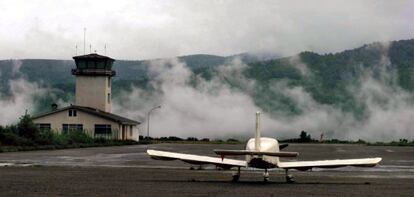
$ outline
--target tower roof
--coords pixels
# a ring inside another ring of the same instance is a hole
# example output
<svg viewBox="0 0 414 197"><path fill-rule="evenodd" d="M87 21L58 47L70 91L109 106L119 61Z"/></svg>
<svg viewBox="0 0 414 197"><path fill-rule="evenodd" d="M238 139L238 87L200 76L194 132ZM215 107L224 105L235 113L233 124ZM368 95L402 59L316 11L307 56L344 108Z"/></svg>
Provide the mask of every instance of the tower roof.
<svg viewBox="0 0 414 197"><path fill-rule="evenodd" d="M98 53L93 53L89 54L83 55L73 57L74 60L76 65L76 69L72 69L72 74L75 75L96 76L115 76L116 72L112 70L113 63L115 60L109 57L97 54Z"/></svg>
<svg viewBox="0 0 414 197"><path fill-rule="evenodd" d="M93 53L89 54L77 56L74 56L73 58L76 62L76 60L85 59L89 60L94 59L101 59L101 60L105 59L115 61L114 59L106 56L100 55L96 53Z"/></svg>

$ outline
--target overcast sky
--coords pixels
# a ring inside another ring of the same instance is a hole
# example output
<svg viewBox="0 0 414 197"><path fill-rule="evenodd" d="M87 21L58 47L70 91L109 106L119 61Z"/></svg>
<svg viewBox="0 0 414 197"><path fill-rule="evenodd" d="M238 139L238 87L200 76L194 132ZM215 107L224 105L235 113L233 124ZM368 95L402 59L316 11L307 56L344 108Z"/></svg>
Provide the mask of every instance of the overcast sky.
<svg viewBox="0 0 414 197"><path fill-rule="evenodd" d="M216 0L166 1L150 0L146 1L128 0L107 1L103 0L90 1L78 0L0 0L0 59L27 58L70 59L75 53L75 46L78 45L78 54L83 53L83 30L86 26L86 51L89 52L89 44L99 53L104 53L104 45L107 44L107 54L117 59L144 59L168 57L192 54L205 54L228 55L244 52L268 52L289 55L305 50L320 52L333 52L355 47L371 42L414 38L414 1L392 1L388 0L362 1L340 0L313 1L239 0Z"/></svg>

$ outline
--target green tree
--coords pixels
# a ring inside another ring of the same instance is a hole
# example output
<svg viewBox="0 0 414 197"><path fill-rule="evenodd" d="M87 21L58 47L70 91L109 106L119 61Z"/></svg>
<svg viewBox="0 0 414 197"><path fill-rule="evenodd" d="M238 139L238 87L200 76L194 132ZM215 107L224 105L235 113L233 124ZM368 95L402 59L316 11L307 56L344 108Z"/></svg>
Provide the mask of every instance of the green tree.
<svg viewBox="0 0 414 197"><path fill-rule="evenodd" d="M40 131L32 120L30 116L27 113L21 117L20 116L20 120L17 125L17 128L19 136L27 138L32 140L36 140L39 136L40 135Z"/></svg>
<svg viewBox="0 0 414 197"><path fill-rule="evenodd" d="M301 131L300 135L299 142L310 142L311 140L311 136L310 134L306 134L308 133L304 131Z"/></svg>

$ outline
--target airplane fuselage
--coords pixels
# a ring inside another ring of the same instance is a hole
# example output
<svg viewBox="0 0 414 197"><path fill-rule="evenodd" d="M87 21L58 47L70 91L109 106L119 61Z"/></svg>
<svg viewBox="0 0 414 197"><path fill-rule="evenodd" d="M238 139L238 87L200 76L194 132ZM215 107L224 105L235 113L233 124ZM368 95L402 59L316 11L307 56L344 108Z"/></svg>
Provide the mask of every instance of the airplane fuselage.
<svg viewBox="0 0 414 197"><path fill-rule="evenodd" d="M246 161L249 167L259 168L262 169L275 168L279 162L279 157L263 155L246 155ZM261 137L260 140L260 145L257 150L255 140L255 138L253 138L249 139L246 145L246 150L254 151L267 152L279 152L279 144L277 140L273 138Z"/></svg>

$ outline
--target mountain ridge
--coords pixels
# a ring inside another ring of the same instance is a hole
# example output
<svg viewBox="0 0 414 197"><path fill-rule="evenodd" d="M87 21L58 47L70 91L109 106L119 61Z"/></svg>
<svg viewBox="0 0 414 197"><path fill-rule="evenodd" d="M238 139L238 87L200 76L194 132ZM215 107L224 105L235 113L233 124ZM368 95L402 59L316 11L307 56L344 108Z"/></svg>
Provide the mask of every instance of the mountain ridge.
<svg viewBox="0 0 414 197"><path fill-rule="evenodd" d="M361 79L367 71L374 73L374 78L382 72L379 65L386 64L384 68L396 73L397 86L410 93L414 93L414 39L393 41L384 43L376 42L353 49L345 50L341 52L320 54L308 51L302 52L294 56L282 57L275 55L271 58L267 57L254 57L248 53L238 54L230 56L222 56L203 54L198 54L176 57L179 61L184 62L194 75L198 75L208 80L220 73L216 68L224 64L231 64L233 59L237 58L247 65L242 72L247 79L256 81L258 85L253 93L249 93L254 99L256 105L268 111L284 111L294 115L301 111L291 99L276 91L268 91L274 83L285 81L288 87L300 87L310 94L316 102L337 107L345 111L351 111L360 118L364 118L363 107L354 97L353 93L349 91L350 87L361 85ZM42 87L49 87L52 94L56 94L55 98L41 99L37 111L44 111L54 99L61 98L68 103L73 98L75 78L71 75L70 71L74 66L74 62L70 60L36 59L24 59L20 60L0 60L0 90L2 97L10 96L10 81L16 79L23 78L31 82L36 82ZM153 60L116 60L113 68L118 72L114 80L114 93L115 97L122 91L134 86L145 89L149 88L151 79L148 68ZM230 79L225 79L222 83L228 83L232 87L244 92L250 91Z"/></svg>

